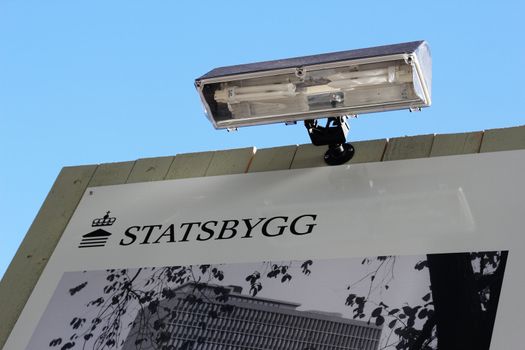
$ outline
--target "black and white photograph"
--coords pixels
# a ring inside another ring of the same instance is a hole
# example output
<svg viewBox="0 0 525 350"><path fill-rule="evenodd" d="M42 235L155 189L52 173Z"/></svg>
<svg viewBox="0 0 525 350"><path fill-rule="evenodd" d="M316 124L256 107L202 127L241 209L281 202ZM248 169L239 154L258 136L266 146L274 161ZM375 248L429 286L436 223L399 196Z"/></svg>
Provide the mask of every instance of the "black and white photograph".
<svg viewBox="0 0 525 350"><path fill-rule="evenodd" d="M64 273L29 343L27 350L47 349L62 350L74 349L85 350L119 349L158 350L286 349L301 350L346 349L381 350L421 350L463 348L489 349L508 255L508 250L401 256L379 256L331 259L306 259L290 261L270 261L247 263L128 268L88 271L77 271Z"/></svg>

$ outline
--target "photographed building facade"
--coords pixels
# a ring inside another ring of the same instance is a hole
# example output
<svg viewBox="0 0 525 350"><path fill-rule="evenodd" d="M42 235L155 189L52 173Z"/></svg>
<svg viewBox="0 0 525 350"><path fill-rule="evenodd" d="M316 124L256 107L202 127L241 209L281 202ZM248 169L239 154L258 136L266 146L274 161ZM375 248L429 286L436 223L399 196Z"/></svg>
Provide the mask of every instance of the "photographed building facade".
<svg viewBox="0 0 525 350"><path fill-rule="evenodd" d="M370 325L365 322L344 318L340 314L315 311L305 311L297 310L300 304L283 301L244 295L241 288L236 286L222 287L190 283L174 290L176 296L161 301L156 311L152 313L149 308L139 311L124 344L123 350L140 349L148 350L154 349L237 350L341 350L345 349L360 350L378 350L382 328Z"/></svg>

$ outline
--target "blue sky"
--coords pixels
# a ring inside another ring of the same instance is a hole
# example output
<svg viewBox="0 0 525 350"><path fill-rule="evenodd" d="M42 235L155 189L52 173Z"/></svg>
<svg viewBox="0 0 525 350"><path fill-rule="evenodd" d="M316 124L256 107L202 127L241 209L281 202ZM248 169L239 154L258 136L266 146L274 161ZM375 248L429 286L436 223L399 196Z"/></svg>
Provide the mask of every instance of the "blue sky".
<svg viewBox="0 0 525 350"><path fill-rule="evenodd" d="M191 152L254 146L260 148L310 142L303 127L278 125L242 129L236 133L214 130L204 116L193 82L195 78L218 66L306 55L424 39L430 43L433 60L433 106L418 114L404 111L365 115L351 122L350 141L432 133L451 133L521 125L525 123L522 102L525 94L525 46L523 42L525 5L519 1L335 1L325 2L303 1L198 1L4 1L0 2L0 200L0 272L2 276L60 170L64 166L121 161Z"/></svg>

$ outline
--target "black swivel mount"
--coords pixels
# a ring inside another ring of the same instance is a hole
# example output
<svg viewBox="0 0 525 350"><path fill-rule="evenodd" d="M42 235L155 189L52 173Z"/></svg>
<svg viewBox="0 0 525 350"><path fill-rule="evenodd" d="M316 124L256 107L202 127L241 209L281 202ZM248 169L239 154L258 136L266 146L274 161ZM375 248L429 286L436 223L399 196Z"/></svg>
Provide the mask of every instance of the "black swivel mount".
<svg viewBox="0 0 525 350"><path fill-rule="evenodd" d="M316 146L321 146L328 145L328 149L324 156L325 162L329 165L340 165L345 163L353 157L355 151L352 145L346 142L346 136L349 130L349 127L346 121L347 117L345 116L341 116L339 117L329 117L325 126L321 126L318 124L318 120L314 119L305 120L305 126L312 142Z"/></svg>

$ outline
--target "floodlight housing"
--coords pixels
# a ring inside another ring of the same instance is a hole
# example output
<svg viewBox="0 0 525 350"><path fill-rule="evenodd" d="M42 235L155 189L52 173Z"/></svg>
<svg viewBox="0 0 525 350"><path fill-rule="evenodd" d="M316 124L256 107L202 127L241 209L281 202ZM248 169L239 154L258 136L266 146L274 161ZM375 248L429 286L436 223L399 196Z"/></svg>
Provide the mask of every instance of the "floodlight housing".
<svg viewBox="0 0 525 350"><path fill-rule="evenodd" d="M195 80L195 84L205 108L208 118L216 129L235 129L239 127L282 122L288 123L297 121L402 109L417 110L431 105L431 57L428 45L424 40L405 43L317 55L256 63L216 68Z"/></svg>

